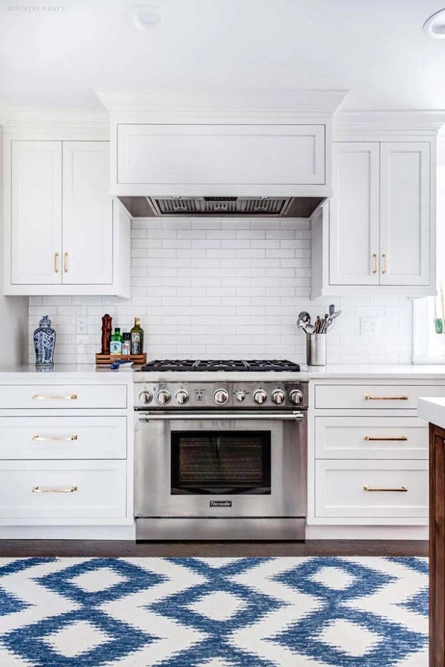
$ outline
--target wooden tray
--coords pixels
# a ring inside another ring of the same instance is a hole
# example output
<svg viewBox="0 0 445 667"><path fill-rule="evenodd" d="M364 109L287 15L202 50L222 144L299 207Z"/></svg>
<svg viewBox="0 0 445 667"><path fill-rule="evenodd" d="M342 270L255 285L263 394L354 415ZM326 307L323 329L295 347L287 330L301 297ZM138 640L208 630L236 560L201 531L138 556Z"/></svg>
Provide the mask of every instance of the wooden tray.
<svg viewBox="0 0 445 667"><path fill-rule="evenodd" d="M146 364L147 358L146 352L140 355L105 355L97 352L96 357L96 365L101 366L106 365L110 365L114 361L119 360L132 361L138 365L142 365Z"/></svg>

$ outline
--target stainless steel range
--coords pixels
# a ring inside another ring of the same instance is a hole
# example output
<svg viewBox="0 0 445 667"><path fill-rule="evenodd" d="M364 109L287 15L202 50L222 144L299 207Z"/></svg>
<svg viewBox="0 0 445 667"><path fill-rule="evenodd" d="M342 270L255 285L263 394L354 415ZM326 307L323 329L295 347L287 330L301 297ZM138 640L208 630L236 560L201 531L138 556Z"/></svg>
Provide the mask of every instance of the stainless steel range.
<svg viewBox="0 0 445 667"><path fill-rule="evenodd" d="M302 540L305 534L307 435L307 383L297 364L283 360L247 360L225 361L163 360L151 362L135 375L136 442L135 461L135 508L137 539L154 540L174 539L283 540Z"/></svg>

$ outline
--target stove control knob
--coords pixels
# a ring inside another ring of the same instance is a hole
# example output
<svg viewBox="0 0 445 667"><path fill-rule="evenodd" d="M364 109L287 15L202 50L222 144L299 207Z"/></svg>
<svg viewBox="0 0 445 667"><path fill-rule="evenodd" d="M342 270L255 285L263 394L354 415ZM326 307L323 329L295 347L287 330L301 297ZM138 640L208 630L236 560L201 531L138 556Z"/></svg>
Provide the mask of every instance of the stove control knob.
<svg viewBox="0 0 445 667"><path fill-rule="evenodd" d="M153 397L151 393L149 391L145 390L146 391L142 391L139 395L139 402L142 403L146 404L151 402Z"/></svg>
<svg viewBox="0 0 445 667"><path fill-rule="evenodd" d="M295 389L290 392L289 397L290 401L295 404L299 404L303 402L303 395L301 391L296 389Z"/></svg>
<svg viewBox="0 0 445 667"><path fill-rule="evenodd" d="M238 402L242 402L244 401L246 396L246 392L242 390L238 390L236 394L236 398Z"/></svg>
<svg viewBox="0 0 445 667"><path fill-rule="evenodd" d="M157 402L162 405L166 404L170 401L171 397L170 391L166 390L160 390L157 395Z"/></svg>
<svg viewBox="0 0 445 667"><path fill-rule="evenodd" d="M267 399L267 395L265 391L260 389L254 392L254 401L259 404L263 404Z"/></svg>
<svg viewBox="0 0 445 667"><path fill-rule="evenodd" d="M175 398L177 402L177 403L181 405L187 403L189 399L189 395L187 391L185 390L180 390L176 393Z"/></svg>
<svg viewBox="0 0 445 667"><path fill-rule="evenodd" d="M227 403L229 396L228 397L228 392L224 389L219 389L215 391L214 396L214 401L219 405L223 405Z"/></svg>
<svg viewBox="0 0 445 667"><path fill-rule="evenodd" d="M272 396L272 401L277 404L282 404L285 400L285 394L282 390L278 389L273 391Z"/></svg>

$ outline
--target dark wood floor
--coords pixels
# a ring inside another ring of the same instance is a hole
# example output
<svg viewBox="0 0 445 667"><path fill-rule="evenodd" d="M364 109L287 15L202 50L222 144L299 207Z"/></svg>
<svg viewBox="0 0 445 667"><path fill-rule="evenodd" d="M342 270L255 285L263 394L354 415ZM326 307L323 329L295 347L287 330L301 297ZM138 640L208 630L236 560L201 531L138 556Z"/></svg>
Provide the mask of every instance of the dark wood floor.
<svg viewBox="0 0 445 667"><path fill-rule="evenodd" d="M148 557L152 556L181 557L246 557L291 556L428 556L428 541L392 541L312 540L305 543L291 542L144 542L136 543L129 541L15 540L0 540L0 557L50 556L99 556L112 557L127 556Z"/></svg>

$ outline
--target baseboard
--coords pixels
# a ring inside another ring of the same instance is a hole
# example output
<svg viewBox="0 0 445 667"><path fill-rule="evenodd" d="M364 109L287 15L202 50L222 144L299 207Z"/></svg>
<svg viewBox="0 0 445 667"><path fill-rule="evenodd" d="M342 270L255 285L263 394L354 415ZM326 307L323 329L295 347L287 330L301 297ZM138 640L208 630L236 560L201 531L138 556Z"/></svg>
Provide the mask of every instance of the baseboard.
<svg viewBox="0 0 445 667"><path fill-rule="evenodd" d="M428 526L329 526L310 525L306 527L306 540L318 540L322 539L331 540L340 540L344 539L353 540L428 540L429 534Z"/></svg>
<svg viewBox="0 0 445 667"><path fill-rule="evenodd" d="M79 526L0 526L0 539L5 539L63 540L135 540L135 526Z"/></svg>

